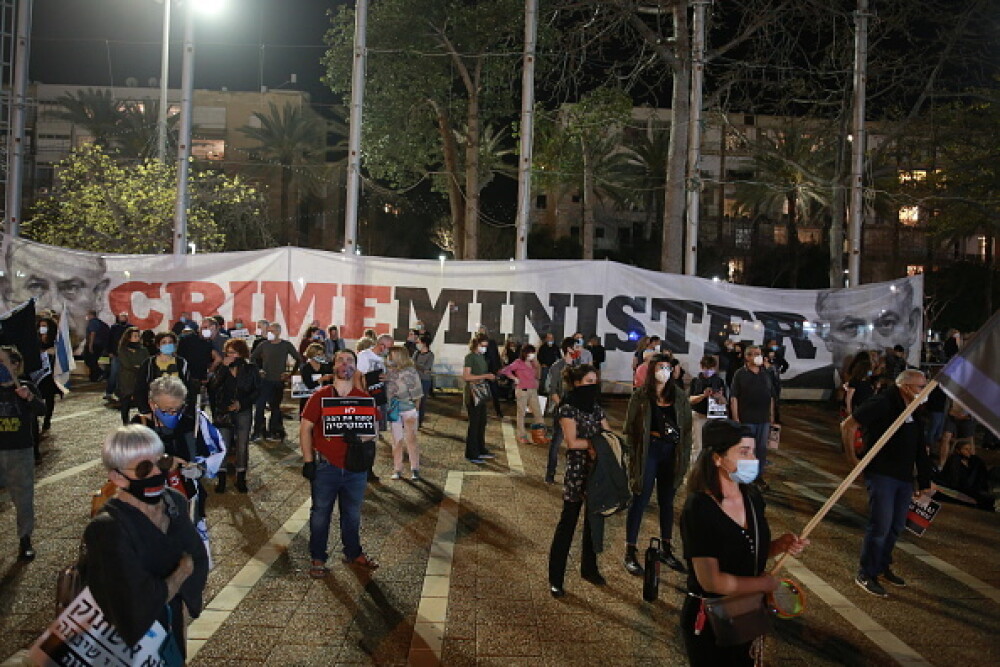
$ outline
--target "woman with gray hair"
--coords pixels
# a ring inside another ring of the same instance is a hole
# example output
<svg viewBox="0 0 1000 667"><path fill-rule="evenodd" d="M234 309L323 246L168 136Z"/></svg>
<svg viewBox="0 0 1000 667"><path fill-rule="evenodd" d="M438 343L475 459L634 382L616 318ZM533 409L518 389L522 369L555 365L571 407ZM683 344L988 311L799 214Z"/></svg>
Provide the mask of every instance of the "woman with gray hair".
<svg viewBox="0 0 1000 667"><path fill-rule="evenodd" d="M87 527L84 534L85 555L81 567L83 581L108 619L129 646L136 644L156 621L169 632L167 641L174 641L181 656L185 655L183 607L195 618L201 613L208 568L208 557L204 546L189 516L187 500L179 493L167 487L165 473L173 464L172 457L164 454L163 444L151 429L140 425L118 427L107 437L102 449L102 461L117 491Z"/></svg>

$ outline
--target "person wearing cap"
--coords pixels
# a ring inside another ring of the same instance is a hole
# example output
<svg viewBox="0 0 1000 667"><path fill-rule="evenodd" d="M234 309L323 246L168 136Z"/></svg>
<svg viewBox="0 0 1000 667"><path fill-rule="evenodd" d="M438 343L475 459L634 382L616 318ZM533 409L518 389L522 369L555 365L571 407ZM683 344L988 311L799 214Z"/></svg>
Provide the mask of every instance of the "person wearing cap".
<svg viewBox="0 0 1000 667"><path fill-rule="evenodd" d="M769 592L779 587L779 580L765 572L767 560L786 552L797 557L810 542L791 533L786 533L773 540L765 514L765 503L759 490L750 483L757 477L759 462L755 456L755 440L749 428L729 419L713 419L704 424L702 438L703 449L695 464L688 482L688 497L680 519L685 559L688 565L687 595L682 606L680 621L687 656L691 666L739 665L748 667L755 664L755 654L762 649L761 638L740 645L721 647L717 645L712 627L705 615L704 599Z"/></svg>

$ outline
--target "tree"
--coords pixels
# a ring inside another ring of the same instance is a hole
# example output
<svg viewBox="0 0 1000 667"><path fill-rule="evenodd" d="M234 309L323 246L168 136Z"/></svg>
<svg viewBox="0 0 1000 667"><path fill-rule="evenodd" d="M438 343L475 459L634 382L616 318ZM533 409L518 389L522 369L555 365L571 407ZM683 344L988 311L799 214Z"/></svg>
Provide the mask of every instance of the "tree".
<svg viewBox="0 0 1000 667"><path fill-rule="evenodd" d="M96 90L89 88L85 90L78 90L75 94L67 93L57 98L56 102L62 107L49 112L52 117L83 128L90 136L93 143L99 146L110 147L117 137L125 112L125 103L116 99L111 90Z"/></svg>
<svg viewBox="0 0 1000 667"><path fill-rule="evenodd" d="M472 3L465 0L385 0L371 5L368 20L368 55L362 144L365 170L399 188L407 188L434 173L441 177L437 182L448 198L456 258L477 258L482 170L481 152L484 129L511 114L516 100L511 82L518 78L521 44L523 29L523 3L516 0L498 0L488 3ZM327 69L325 81L335 93L350 94L354 28L354 10L343 6L331 18L331 28L324 39L330 48L323 61Z"/></svg>
<svg viewBox="0 0 1000 667"><path fill-rule="evenodd" d="M117 147L121 156L127 158L142 159L156 157L159 132L159 102L154 100L145 100L141 102L128 102L123 104L113 145ZM167 132L165 148L165 157L169 159L176 154L177 130L180 114L173 114L167 116Z"/></svg>
<svg viewBox="0 0 1000 667"><path fill-rule="evenodd" d="M785 130L769 133L759 132L753 146L752 165L754 176L752 181L739 183L736 189L737 203L751 216L786 211L785 216L790 266L790 287L797 288L800 262L798 225L800 221L816 215L830 204L831 196L833 158L831 148L820 134L803 131L793 120Z"/></svg>
<svg viewBox="0 0 1000 667"><path fill-rule="evenodd" d="M75 150L58 165L56 184L51 195L37 202L24 226L25 235L41 242L75 249L105 252L111 249L123 253L164 253L172 250L174 203L176 199L176 168L149 158L135 165L120 162L98 145L88 144ZM231 177L210 171L193 171L190 180L190 203L188 215L188 236L200 249L207 251L247 249L271 245L272 241L261 222L263 201L262 193L238 177Z"/></svg>
<svg viewBox="0 0 1000 667"><path fill-rule="evenodd" d="M258 143L252 150L252 157L258 161L268 163L278 170L280 209L279 240L283 243L301 244L299 225L293 226L293 186L297 192L299 201L304 193L315 190L318 182L317 175L324 161L326 145L326 128L322 118L311 112L307 107L291 104L280 107L271 102L267 113L254 112L253 116L259 123L259 127L248 125L240 128L240 132Z"/></svg>

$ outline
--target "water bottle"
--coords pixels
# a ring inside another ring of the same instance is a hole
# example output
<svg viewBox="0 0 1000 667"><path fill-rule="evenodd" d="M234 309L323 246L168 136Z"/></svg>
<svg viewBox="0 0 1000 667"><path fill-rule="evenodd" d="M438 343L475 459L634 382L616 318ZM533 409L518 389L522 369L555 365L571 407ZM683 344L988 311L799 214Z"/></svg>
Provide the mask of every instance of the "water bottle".
<svg viewBox="0 0 1000 667"><path fill-rule="evenodd" d="M659 538L651 538L649 546L645 552L644 565L643 599L648 602L655 602L658 598L658 594L660 574L660 566L659 553L661 545Z"/></svg>

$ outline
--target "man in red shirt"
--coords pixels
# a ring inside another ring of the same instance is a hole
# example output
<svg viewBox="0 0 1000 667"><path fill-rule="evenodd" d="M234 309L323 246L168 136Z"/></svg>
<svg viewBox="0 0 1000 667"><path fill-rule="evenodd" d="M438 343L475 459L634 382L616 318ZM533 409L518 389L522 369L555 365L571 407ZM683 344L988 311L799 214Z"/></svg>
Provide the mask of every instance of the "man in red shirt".
<svg viewBox="0 0 1000 667"><path fill-rule="evenodd" d="M302 413L300 431L300 445L304 463L302 475L311 482L310 538L309 545L311 561L310 576L319 579L330 573L327 567L329 531L334 503L339 503L341 536L345 563L370 570L378 569L378 563L363 552L360 540L361 510L367 483L367 471L352 472L345 469L347 445L343 437L339 435L328 437L323 432L322 398L353 396L368 397L367 392L354 386L353 379L356 372L356 357L351 350L339 350L333 359L335 382L320 389L310 397Z"/></svg>

